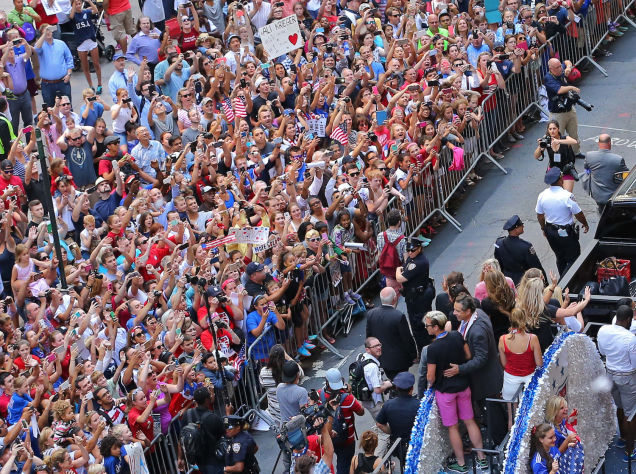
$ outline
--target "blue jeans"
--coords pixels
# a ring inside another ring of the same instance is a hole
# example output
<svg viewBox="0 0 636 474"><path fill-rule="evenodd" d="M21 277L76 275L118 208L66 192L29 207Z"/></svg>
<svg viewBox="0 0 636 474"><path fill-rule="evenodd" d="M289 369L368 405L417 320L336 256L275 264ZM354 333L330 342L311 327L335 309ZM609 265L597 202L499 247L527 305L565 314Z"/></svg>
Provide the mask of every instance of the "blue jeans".
<svg viewBox="0 0 636 474"><path fill-rule="evenodd" d="M55 103L55 96L68 96L70 100L72 100L71 93L71 89L70 80L68 83L63 81L52 83L48 83L42 80L41 85L41 89L43 101L45 103L51 107L53 107Z"/></svg>
<svg viewBox="0 0 636 474"><path fill-rule="evenodd" d="M337 460L336 474L348 474L350 470L351 460L355 454L355 444L351 443L353 444L341 446L334 446L334 450L336 454Z"/></svg>
<svg viewBox="0 0 636 474"><path fill-rule="evenodd" d="M29 91L25 90L23 94L19 95L15 95L16 99L7 99L7 100L11 114L11 120L14 132L17 134L18 130L19 130L20 116L22 117L23 126L25 127L33 124L33 117L31 105L31 97ZM26 138L29 139L30 135Z"/></svg>

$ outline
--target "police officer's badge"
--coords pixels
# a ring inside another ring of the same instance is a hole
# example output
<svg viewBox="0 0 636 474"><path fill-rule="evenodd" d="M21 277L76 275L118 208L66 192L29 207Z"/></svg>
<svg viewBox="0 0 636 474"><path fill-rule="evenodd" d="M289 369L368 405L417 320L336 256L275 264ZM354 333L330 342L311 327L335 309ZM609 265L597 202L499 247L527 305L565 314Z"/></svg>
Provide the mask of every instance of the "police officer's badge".
<svg viewBox="0 0 636 474"><path fill-rule="evenodd" d="M412 270L416 268L416 264L415 263L411 263L407 266L407 270Z"/></svg>
<svg viewBox="0 0 636 474"><path fill-rule="evenodd" d="M232 444L232 449L235 454L238 454L241 448L241 444L237 442Z"/></svg>
<svg viewBox="0 0 636 474"><path fill-rule="evenodd" d="M533 246L532 245L529 249L529 253L533 255L537 253L536 252Z"/></svg>

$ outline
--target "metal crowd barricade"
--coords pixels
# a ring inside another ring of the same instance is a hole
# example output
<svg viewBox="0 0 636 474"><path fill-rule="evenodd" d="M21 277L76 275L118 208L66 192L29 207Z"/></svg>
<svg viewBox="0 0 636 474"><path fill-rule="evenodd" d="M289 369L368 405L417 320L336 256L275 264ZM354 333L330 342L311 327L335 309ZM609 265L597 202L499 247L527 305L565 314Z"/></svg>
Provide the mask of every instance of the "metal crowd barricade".
<svg viewBox="0 0 636 474"><path fill-rule="evenodd" d="M167 434L158 434L152 441L151 445L143 450L147 466L151 474L157 474L161 473L174 474L178 473L179 436L181 421L181 416L177 416L171 421ZM186 474L189 474L193 468L188 468Z"/></svg>

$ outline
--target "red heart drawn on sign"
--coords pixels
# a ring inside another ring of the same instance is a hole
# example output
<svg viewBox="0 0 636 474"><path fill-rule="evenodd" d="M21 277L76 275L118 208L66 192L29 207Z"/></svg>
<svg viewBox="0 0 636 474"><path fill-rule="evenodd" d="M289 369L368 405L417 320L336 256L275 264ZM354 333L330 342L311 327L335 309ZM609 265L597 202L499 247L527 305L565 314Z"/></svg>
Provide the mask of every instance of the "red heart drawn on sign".
<svg viewBox="0 0 636 474"><path fill-rule="evenodd" d="M298 34L294 33L293 35L289 35L288 39L294 46L297 42L298 38Z"/></svg>

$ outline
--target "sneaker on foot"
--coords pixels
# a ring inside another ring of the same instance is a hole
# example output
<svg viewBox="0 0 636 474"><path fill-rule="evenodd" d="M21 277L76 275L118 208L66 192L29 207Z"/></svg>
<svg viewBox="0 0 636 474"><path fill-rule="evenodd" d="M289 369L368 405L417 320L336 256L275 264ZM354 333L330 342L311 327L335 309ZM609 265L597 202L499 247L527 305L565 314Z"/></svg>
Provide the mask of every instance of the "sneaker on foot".
<svg viewBox="0 0 636 474"><path fill-rule="evenodd" d="M308 341L314 341L319 337L316 335L309 335L308 337Z"/></svg>
<svg viewBox="0 0 636 474"><path fill-rule="evenodd" d="M446 469L449 472L464 473L468 473L468 468L466 464L462 465L460 465L456 462L453 463L448 465Z"/></svg>
<svg viewBox="0 0 636 474"><path fill-rule="evenodd" d="M623 455L623 459L622 457L623 462L627 463L631 461L632 462L636 461L636 449L634 449L631 454L628 454L626 451Z"/></svg>
<svg viewBox="0 0 636 474"><path fill-rule="evenodd" d="M302 346L309 350L312 350L316 348L316 346L308 341L307 339Z"/></svg>
<svg viewBox="0 0 636 474"><path fill-rule="evenodd" d="M477 459L476 464L477 469L481 470L482 472L490 470L489 469L489 464L487 458L483 458L485 459Z"/></svg>
<svg viewBox="0 0 636 474"><path fill-rule="evenodd" d="M361 299L361 295L360 295L356 293L351 290L348 293L351 298L355 300L357 300Z"/></svg>
<svg viewBox="0 0 636 474"><path fill-rule="evenodd" d="M311 354L308 349L306 349L304 345L300 347L299 347L297 351L299 355L300 355L304 357L310 357L311 355Z"/></svg>
<svg viewBox="0 0 636 474"><path fill-rule="evenodd" d="M343 299L345 300L346 304L353 305L355 305L356 304L354 300L350 297L348 293L345 293Z"/></svg>

